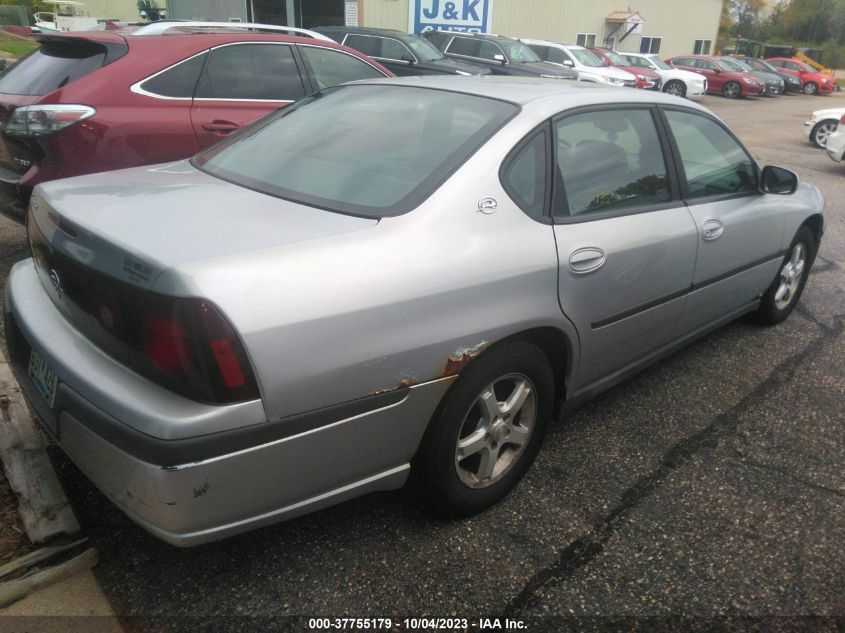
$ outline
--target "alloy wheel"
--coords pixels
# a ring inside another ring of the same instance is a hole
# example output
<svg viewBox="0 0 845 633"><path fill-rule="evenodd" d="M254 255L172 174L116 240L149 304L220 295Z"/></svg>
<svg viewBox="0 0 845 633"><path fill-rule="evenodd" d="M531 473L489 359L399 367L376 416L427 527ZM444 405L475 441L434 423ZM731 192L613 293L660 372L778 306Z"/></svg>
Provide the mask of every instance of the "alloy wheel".
<svg viewBox="0 0 845 633"><path fill-rule="evenodd" d="M666 93L674 96L683 97L685 93L684 85L680 82L676 81L672 81L666 86L665 91Z"/></svg>
<svg viewBox="0 0 845 633"><path fill-rule="evenodd" d="M779 310L783 310L788 307L795 295L800 285L804 268L806 263L806 254L803 242L799 242L794 245L789 258L783 265L779 274L780 282L774 297L775 306Z"/></svg>
<svg viewBox="0 0 845 633"><path fill-rule="evenodd" d="M837 129L838 125L836 121L826 121L817 125L813 132L814 142L820 147L824 148L831 133L832 133Z"/></svg>
<svg viewBox="0 0 845 633"><path fill-rule="evenodd" d="M527 376L520 374L509 374L496 379L481 391L464 419L455 448L455 466L460 481L469 488L485 488L494 484L507 474L522 456L534 429L537 418L537 393L533 383Z"/></svg>
<svg viewBox="0 0 845 633"><path fill-rule="evenodd" d="M728 98L737 98L740 94L741 90L740 85L734 82L730 82L724 86L724 95Z"/></svg>
<svg viewBox="0 0 845 633"><path fill-rule="evenodd" d="M803 92L808 95L813 95L817 93L818 87L814 82L807 82L803 88Z"/></svg>

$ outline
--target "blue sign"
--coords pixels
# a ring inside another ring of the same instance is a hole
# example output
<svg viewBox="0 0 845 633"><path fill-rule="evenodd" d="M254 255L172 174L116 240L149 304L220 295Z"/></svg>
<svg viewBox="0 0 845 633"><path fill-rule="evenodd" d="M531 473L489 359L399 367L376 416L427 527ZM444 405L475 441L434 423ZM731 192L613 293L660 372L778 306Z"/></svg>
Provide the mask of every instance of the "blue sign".
<svg viewBox="0 0 845 633"><path fill-rule="evenodd" d="M418 34L431 29L464 32L474 32L487 33L491 32L492 14L492 0L409 0L409 31Z"/></svg>

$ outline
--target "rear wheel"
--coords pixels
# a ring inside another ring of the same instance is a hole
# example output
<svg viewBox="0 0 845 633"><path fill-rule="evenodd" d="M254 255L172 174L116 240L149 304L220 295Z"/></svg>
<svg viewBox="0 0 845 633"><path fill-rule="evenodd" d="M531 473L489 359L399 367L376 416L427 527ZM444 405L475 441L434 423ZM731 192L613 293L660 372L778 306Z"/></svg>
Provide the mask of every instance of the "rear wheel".
<svg viewBox="0 0 845 633"><path fill-rule="evenodd" d="M829 135L836 130L838 126L838 121L834 119L830 120L824 120L817 123L813 128L810 135L811 141L817 146L821 148L825 148Z"/></svg>
<svg viewBox="0 0 845 633"><path fill-rule="evenodd" d="M812 232L807 226L802 226L796 234L782 263L778 274L762 298L757 313L757 320L765 324L774 325L783 321L789 316L799 300L806 283L814 256L815 240Z"/></svg>
<svg viewBox="0 0 845 633"><path fill-rule="evenodd" d="M723 88L722 93L726 98L735 99L741 97L741 86L736 82L727 82Z"/></svg>
<svg viewBox="0 0 845 633"><path fill-rule="evenodd" d="M808 95L813 95L817 94L818 90L818 85L814 82L810 81L805 83L803 87L803 92Z"/></svg>
<svg viewBox="0 0 845 633"><path fill-rule="evenodd" d="M685 84L681 81L677 80L671 80L664 86L663 91L668 94L675 96L681 97L685 97L686 93L686 88Z"/></svg>
<svg viewBox="0 0 845 633"><path fill-rule="evenodd" d="M491 350L465 369L447 394L427 430L412 468L412 477L417 489L434 511L449 516L466 516L480 512L505 496L520 480L536 457L553 410L554 396L553 372L545 356L536 346L516 341Z"/></svg>

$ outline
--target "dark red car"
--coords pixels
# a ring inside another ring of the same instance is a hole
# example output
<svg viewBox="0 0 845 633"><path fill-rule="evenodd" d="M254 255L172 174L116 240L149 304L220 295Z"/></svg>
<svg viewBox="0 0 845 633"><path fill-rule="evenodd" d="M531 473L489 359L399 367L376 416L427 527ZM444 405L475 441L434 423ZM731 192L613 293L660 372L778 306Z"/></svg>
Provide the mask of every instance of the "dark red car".
<svg viewBox="0 0 845 633"><path fill-rule="evenodd" d="M631 65L631 63L621 55L614 51L607 48L594 47L589 49L598 55L604 62L606 66L612 66L626 71L636 76L637 80L637 88L659 90L661 89L661 78L659 74L652 70Z"/></svg>
<svg viewBox="0 0 845 633"><path fill-rule="evenodd" d="M806 64L796 59L790 58L770 58L765 60L768 63L783 72L799 78L802 84L802 89L805 94L814 95L814 94L823 95L831 94L835 89L835 81L829 76L816 71Z"/></svg>
<svg viewBox="0 0 845 633"><path fill-rule="evenodd" d="M668 64L681 69L695 72L705 75L708 81L707 88L708 94L721 94L728 98L734 98L756 96L763 94L765 90L764 82L748 73L734 71L726 64L717 58L705 56L684 56L665 60Z"/></svg>
<svg viewBox="0 0 845 633"><path fill-rule="evenodd" d="M43 36L40 48L0 74L0 189L6 202L24 208L34 186L49 180L128 167L185 159L277 109L318 90L356 79L392 76L384 67L358 52L319 38L293 36L238 27L207 28L187 23L158 23L135 31L95 31Z"/></svg>

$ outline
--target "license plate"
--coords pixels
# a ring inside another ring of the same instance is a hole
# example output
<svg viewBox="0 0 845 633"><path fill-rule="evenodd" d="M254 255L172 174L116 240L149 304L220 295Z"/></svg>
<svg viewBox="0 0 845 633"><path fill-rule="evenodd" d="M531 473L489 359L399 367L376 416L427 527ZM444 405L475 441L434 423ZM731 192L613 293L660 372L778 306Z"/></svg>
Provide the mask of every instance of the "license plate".
<svg viewBox="0 0 845 633"><path fill-rule="evenodd" d="M28 375L33 381L39 391L47 401L50 408L53 408L55 400L57 384L57 377L54 372L34 349L31 351L28 368Z"/></svg>

